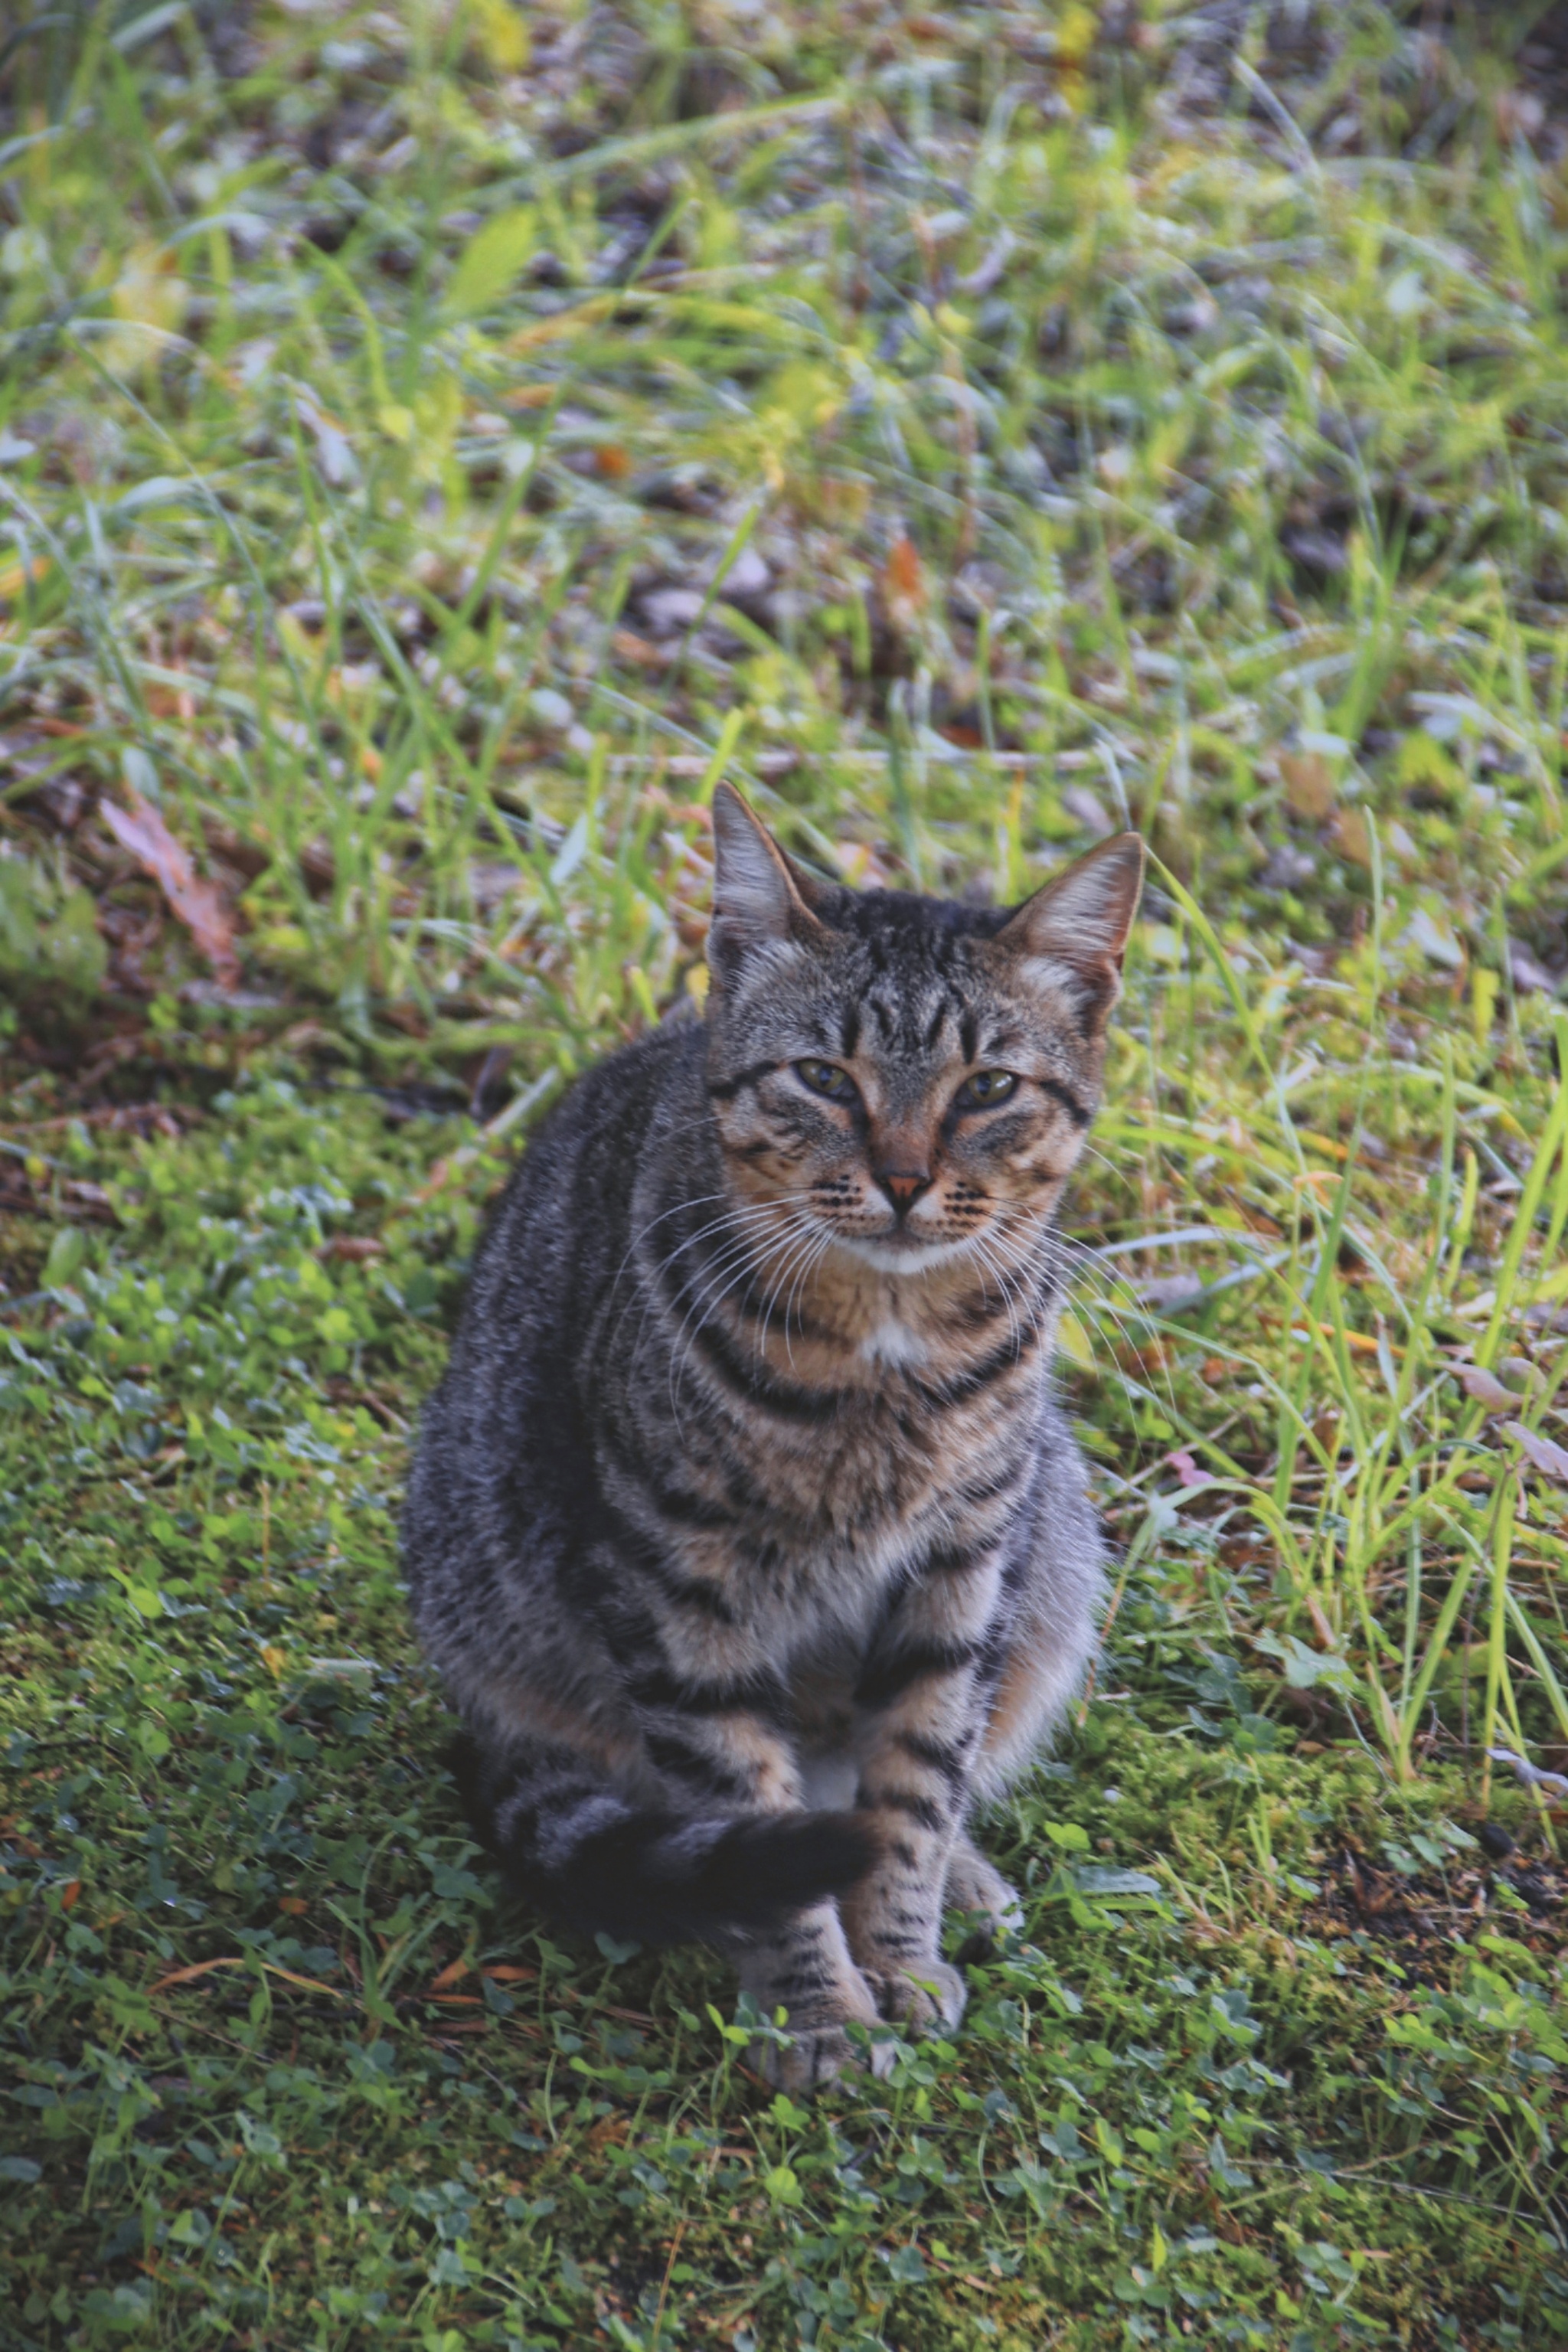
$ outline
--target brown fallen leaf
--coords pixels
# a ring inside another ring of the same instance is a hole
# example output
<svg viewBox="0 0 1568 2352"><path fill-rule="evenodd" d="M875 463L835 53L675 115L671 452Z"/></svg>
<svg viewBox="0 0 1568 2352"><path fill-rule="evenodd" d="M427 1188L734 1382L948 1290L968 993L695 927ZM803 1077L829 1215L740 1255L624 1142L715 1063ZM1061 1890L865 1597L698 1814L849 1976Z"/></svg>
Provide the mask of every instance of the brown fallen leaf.
<svg viewBox="0 0 1568 2352"><path fill-rule="evenodd" d="M240 976L232 909L216 886L199 877L188 853L170 832L160 812L141 794L133 792L129 811L106 799L100 802L100 814L116 837L157 884L174 913L183 922L223 987L236 987Z"/></svg>
<svg viewBox="0 0 1568 2352"><path fill-rule="evenodd" d="M150 1996L171 1987L197 1980L218 1969L244 1969L250 1964L246 1955L216 1958L174 1970L159 1979L146 1989ZM266 1972L298 1987L321 1993L335 2000L343 2000L345 1995L317 1979L304 1976L273 1962L262 1959L258 1963Z"/></svg>
<svg viewBox="0 0 1568 2352"><path fill-rule="evenodd" d="M1329 1621L1319 1597L1310 1591L1305 1596L1306 1605L1321 1646L1328 1652L1338 1649L1338 1638Z"/></svg>
<svg viewBox="0 0 1568 2352"><path fill-rule="evenodd" d="M28 562L14 562L0 569L0 599L8 602L14 600L27 583L37 584L46 576L50 567L50 559L37 556Z"/></svg>
<svg viewBox="0 0 1568 2352"><path fill-rule="evenodd" d="M612 640L613 650L620 658L646 667L662 667L668 658L668 652L650 640L627 628L618 628L614 633Z"/></svg>
<svg viewBox="0 0 1568 2352"><path fill-rule="evenodd" d="M219 1969L243 1968L246 1964L242 1956L219 1958L181 1968L162 1977L147 1989L150 1994L159 1992L173 1986L196 1980Z"/></svg>
<svg viewBox="0 0 1568 2352"><path fill-rule="evenodd" d="M1291 752L1279 754L1279 766L1285 782L1287 803L1295 814L1312 822L1322 823L1334 812L1337 797L1334 771L1327 758L1320 752Z"/></svg>
<svg viewBox="0 0 1568 2352"><path fill-rule="evenodd" d="M1465 1364L1455 1367L1457 1376L1471 1399L1480 1402L1489 1413L1503 1412L1516 1413L1521 1402L1519 1395L1503 1385L1489 1370L1478 1365Z"/></svg>
<svg viewBox="0 0 1568 2352"><path fill-rule="evenodd" d="M891 547L882 572L882 588L892 616L899 625L903 626L925 600L925 583L923 569L918 550L907 535L900 535Z"/></svg>
<svg viewBox="0 0 1568 2352"><path fill-rule="evenodd" d="M1568 1486L1568 1448L1563 1447L1531 1430L1517 1420L1504 1424L1504 1433L1515 1441L1527 1459L1542 1474Z"/></svg>
<svg viewBox="0 0 1568 2352"><path fill-rule="evenodd" d="M1370 831L1364 812L1360 807L1342 808L1335 817L1333 834L1334 845L1353 864L1370 869L1373 860Z"/></svg>

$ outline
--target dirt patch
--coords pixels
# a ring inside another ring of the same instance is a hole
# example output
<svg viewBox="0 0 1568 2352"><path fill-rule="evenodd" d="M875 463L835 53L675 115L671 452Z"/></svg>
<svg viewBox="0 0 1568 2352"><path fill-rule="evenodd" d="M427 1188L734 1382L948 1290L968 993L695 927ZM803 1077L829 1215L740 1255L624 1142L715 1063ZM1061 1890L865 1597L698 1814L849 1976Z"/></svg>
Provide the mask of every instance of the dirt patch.
<svg viewBox="0 0 1568 2352"><path fill-rule="evenodd" d="M1324 1874L1321 1895L1302 1917L1303 1929L1329 1937L1357 1934L1377 1938L1415 1981L1447 1986L1456 1946L1469 1943L1483 1927L1506 1935L1533 1952L1551 1957L1568 1946L1568 1866L1552 1857L1529 1857L1510 1842L1502 1852L1479 1851L1476 1859L1412 1876L1348 1846ZM1508 1833L1489 1823L1487 1842L1500 1844Z"/></svg>

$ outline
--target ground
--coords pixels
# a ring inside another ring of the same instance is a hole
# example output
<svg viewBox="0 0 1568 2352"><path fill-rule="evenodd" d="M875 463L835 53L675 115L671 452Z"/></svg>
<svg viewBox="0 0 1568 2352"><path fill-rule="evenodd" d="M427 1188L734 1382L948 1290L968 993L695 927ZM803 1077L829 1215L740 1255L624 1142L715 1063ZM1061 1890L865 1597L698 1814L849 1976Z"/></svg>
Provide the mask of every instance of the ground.
<svg viewBox="0 0 1568 2352"><path fill-rule="evenodd" d="M1386 6L806 3L66 5L0 34L0 1738L3 2344L18 2347L733 2347L734 2352L1568 2344L1561 1804L1568 1750L1565 1417L1568 540L1561 284L1568 256L1568 46L1553 11ZM964 2026L799 2106L763 2086L719 1964L543 1933L469 1843L444 1760L451 1722L411 1642L395 1566L396 1497L486 1202L571 1073L701 986L712 782L724 772L825 872L1012 898L1122 822L1155 853L1099 1130L1069 1215L1081 1262L1061 1365L1120 1559L1105 1655L1054 1757L982 1834L1026 1896L1022 1933L972 1964Z"/></svg>

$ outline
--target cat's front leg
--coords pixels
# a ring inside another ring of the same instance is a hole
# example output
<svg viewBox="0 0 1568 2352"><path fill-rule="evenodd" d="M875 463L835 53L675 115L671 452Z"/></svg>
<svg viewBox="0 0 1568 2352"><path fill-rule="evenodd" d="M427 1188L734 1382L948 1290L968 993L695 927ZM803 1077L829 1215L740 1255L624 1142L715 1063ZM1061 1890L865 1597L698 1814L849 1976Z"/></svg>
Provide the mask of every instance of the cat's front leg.
<svg viewBox="0 0 1568 2352"><path fill-rule="evenodd" d="M753 2053L754 2063L778 2086L791 2091L811 2089L867 2059L866 2046L852 2041L847 2028L853 2023L871 2028L882 2015L875 1992L854 1963L837 1906L827 1902L797 1915L773 1937L738 1953L741 1984L767 2021L784 2011L789 2043L760 2042ZM885 2072L892 2053L873 2044L868 2058L874 2073Z"/></svg>
<svg viewBox="0 0 1568 2352"><path fill-rule="evenodd" d="M731 1916L740 1920L771 1907L774 1924L721 1934L717 1939L738 1964L742 1987L771 2022L784 2011L789 2043L760 2043L753 2059L771 2079L785 2089L809 2089L864 2058L846 2028L879 2022L879 2001L853 1961L835 1902L818 1899L790 1910L784 1889L758 1880L767 1849L763 1841L742 1842L737 1850ZM644 1740L672 1792L700 1818L706 1805L723 1806L725 1816L741 1828L748 1814L758 1826L813 1819L821 1832L847 1822L842 1812L812 1813L792 1737L759 1712L726 1703L730 1692L723 1685L681 1686L682 1706L673 1701L666 1675L658 1676L657 1708L647 1704L656 1686L652 1674L644 1673ZM719 1885L713 1898L721 1911L725 1891ZM810 1861L810 1853L791 1855L792 1864ZM819 1870L814 1892L825 1882Z"/></svg>
<svg viewBox="0 0 1568 2352"><path fill-rule="evenodd" d="M991 1677L989 1634L1000 1598L1000 1571L990 1559L948 1555L904 1596L867 1664L857 1694L860 1807L872 1822L879 1853L868 1874L842 1899L841 1911L850 1949L885 2015L923 2031L957 2025L967 1998L963 1976L941 1958L940 1943L946 1880L969 1804L974 1764L984 1726Z"/></svg>

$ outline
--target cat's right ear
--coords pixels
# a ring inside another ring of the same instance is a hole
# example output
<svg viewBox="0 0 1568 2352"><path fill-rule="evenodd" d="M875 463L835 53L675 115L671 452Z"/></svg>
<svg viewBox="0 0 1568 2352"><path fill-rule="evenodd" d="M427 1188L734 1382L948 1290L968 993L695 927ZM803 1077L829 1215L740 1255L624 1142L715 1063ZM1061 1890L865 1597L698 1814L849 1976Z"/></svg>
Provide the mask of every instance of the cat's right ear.
<svg viewBox="0 0 1568 2352"><path fill-rule="evenodd" d="M1146 863L1146 848L1139 835L1128 831L1099 845L1023 903L998 935L998 942L1016 954L1020 974L1050 983L1070 976L1086 1032L1101 1033L1121 993L1123 955L1140 899Z"/></svg>
<svg viewBox="0 0 1568 2352"><path fill-rule="evenodd" d="M715 858L713 906L707 951L710 972L721 982L733 974L749 956L818 932L822 926L806 903L789 861L738 792L722 781L715 788L711 809Z"/></svg>

